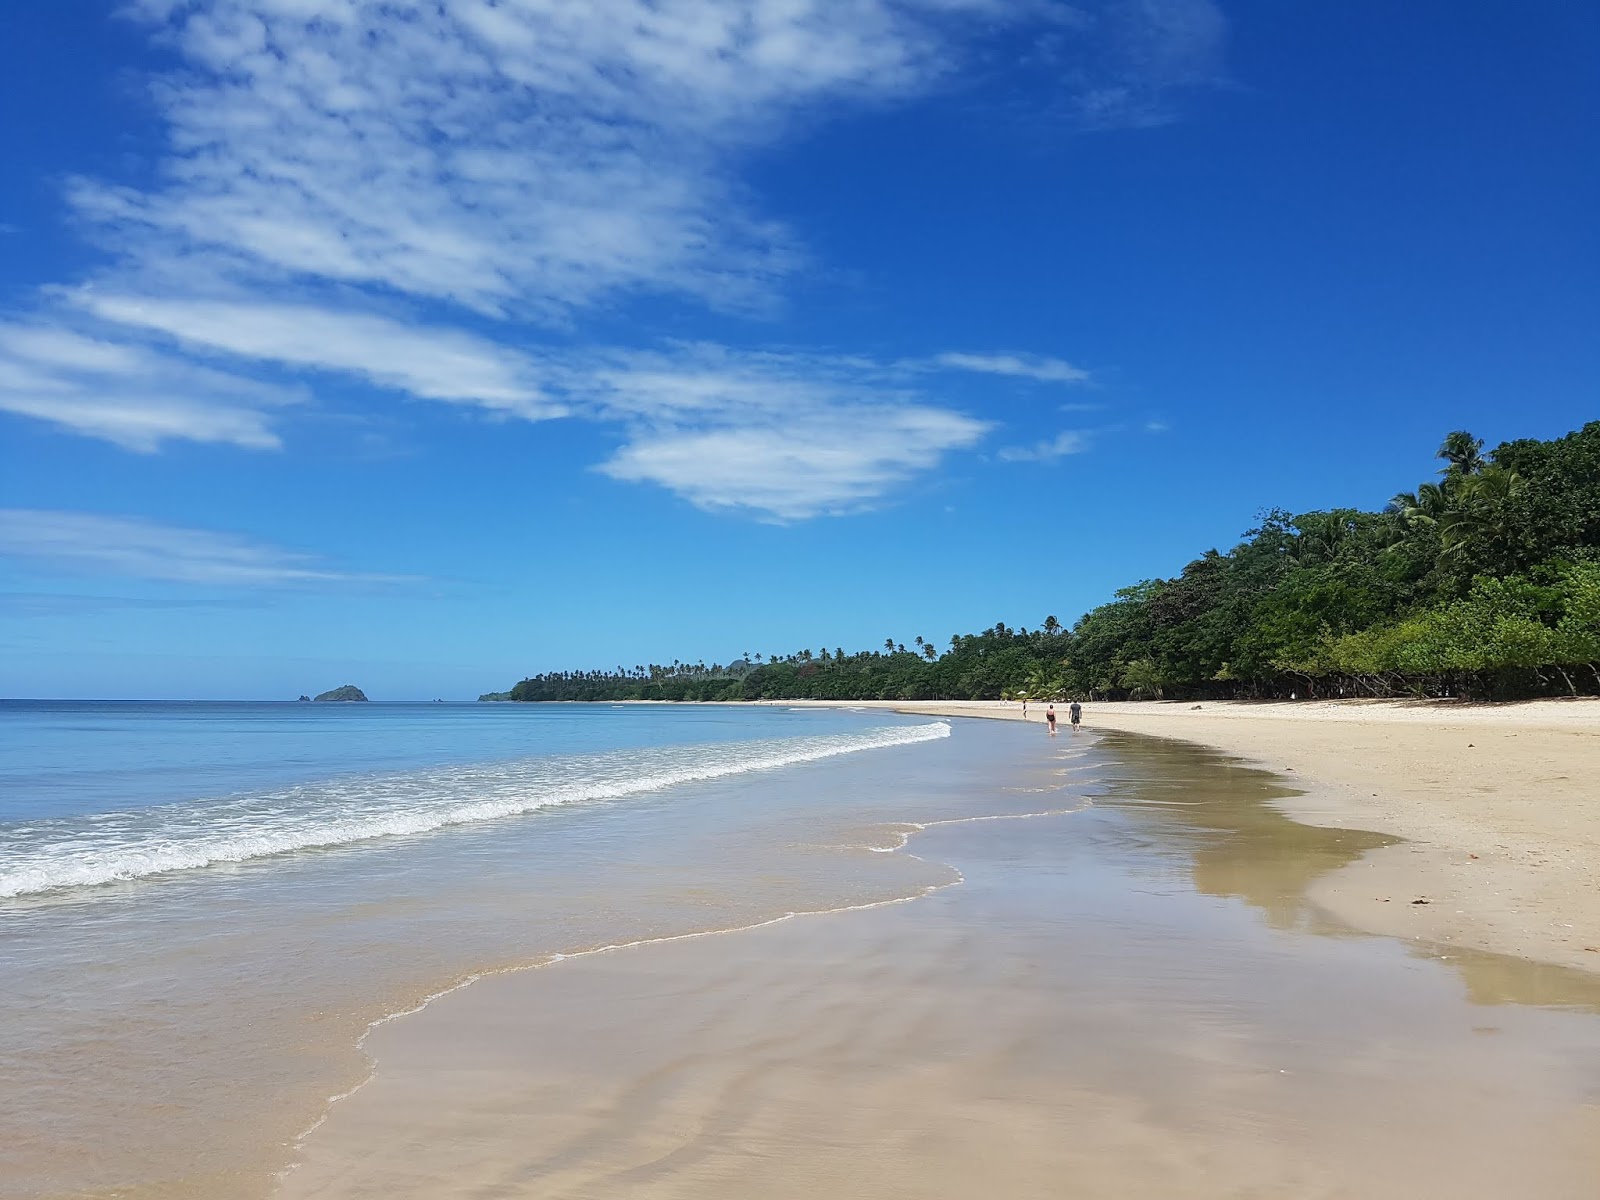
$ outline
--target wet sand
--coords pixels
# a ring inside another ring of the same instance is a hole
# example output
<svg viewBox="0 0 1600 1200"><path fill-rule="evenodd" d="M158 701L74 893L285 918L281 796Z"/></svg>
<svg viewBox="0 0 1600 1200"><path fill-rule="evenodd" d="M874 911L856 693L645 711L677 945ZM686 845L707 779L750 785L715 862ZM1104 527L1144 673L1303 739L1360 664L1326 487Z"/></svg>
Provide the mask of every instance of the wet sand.
<svg viewBox="0 0 1600 1200"><path fill-rule="evenodd" d="M377 1072L306 1140L283 1197L921 1197L969 1195L1119 1197L1592 1197L1600 1169L1600 980L1577 970L1363 934L1314 899L1322 882L1393 843L1388 835L1296 823L1274 806L1291 791L1268 774L1185 743L1106 736L1110 756L1077 810L1015 820L1018 789L973 795L970 815L1008 818L880 828L882 844L955 869L962 879L919 900L604 953L481 981L372 1032L366 1046ZM1046 765L1073 747L1039 739Z"/></svg>
<svg viewBox="0 0 1600 1200"><path fill-rule="evenodd" d="M1348 923L1368 930L1445 945L1467 946L1600 973L1600 723L1600 700L1579 699L1496 705L1379 701L1099 703L1086 706L1086 727L1178 738L1228 753L1284 775L1301 794L1280 802L1299 821L1385 832L1401 840L1318 882L1313 899ZM1013 702L882 702L896 711L1021 719L1021 706ZM1028 719L1042 722L1041 705L1031 704Z"/></svg>

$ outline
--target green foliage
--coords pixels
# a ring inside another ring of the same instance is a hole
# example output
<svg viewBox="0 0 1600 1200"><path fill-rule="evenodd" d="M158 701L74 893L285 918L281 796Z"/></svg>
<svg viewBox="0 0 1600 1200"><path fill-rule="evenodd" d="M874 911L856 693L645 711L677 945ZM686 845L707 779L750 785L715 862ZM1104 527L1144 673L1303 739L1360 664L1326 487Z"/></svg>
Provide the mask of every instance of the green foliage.
<svg viewBox="0 0 1600 1200"><path fill-rule="evenodd" d="M508 693L513 700L867 699L1275 696L1433 694L1504 696L1600 689L1600 421L1558 439L1505 443L1485 455L1482 442L1463 430L1448 434L1439 450L1440 477L1394 497L1381 513L1349 509L1295 514L1273 509L1228 552L1208 551L1171 578L1127 586L1066 629L1051 615L1036 632L997 625L978 634L953 636L945 653L918 635L911 649L889 637L881 649L848 655L841 649L764 658L746 655L726 666L698 663L534 676Z"/></svg>

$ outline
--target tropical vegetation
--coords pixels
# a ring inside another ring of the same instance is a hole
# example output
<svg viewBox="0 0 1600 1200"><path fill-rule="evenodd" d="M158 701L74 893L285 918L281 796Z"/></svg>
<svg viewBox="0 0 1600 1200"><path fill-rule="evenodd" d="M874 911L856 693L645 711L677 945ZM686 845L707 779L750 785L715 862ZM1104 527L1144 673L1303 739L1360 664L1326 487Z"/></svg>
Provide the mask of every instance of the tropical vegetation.
<svg viewBox="0 0 1600 1200"><path fill-rule="evenodd" d="M531 676L497 697L524 700L940 699L945 698L1247 698L1408 695L1495 698L1600 692L1600 420L1559 439L1509 441L1485 453L1482 441L1461 430L1444 438L1439 474L1373 512L1352 508L1294 514L1272 509L1229 551L1208 550L1171 578L1137 582L1066 628L1052 615L1034 630L996 625L977 634L956 634L942 650L919 635L909 647L891 637L878 649L848 654L841 648L770 655L745 653L730 663L678 662Z"/></svg>

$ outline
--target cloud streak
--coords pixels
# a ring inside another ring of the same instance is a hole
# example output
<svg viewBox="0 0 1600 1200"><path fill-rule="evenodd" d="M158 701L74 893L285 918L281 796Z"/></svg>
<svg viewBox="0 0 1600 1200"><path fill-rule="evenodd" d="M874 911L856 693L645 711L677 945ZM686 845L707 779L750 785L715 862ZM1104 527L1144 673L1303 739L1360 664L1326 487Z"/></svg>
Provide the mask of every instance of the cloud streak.
<svg viewBox="0 0 1600 1200"><path fill-rule="evenodd" d="M1006 447L997 452L997 458L1007 462L1051 462L1067 456L1083 452L1088 448L1089 436L1082 431L1062 431L1052 438L1027 446Z"/></svg>
<svg viewBox="0 0 1600 1200"><path fill-rule="evenodd" d="M947 369L1019 378L1037 382L1061 384L1083 384L1091 381L1089 372L1061 359L1037 355L947 352L936 356L932 361L936 366Z"/></svg>
<svg viewBox="0 0 1600 1200"><path fill-rule="evenodd" d="M0 509L0 555L79 572L161 582L229 587L275 587L301 585L416 582L416 577L349 572L331 569L314 557L275 547L233 534L166 525L135 517L51 510Z"/></svg>
<svg viewBox="0 0 1600 1200"><path fill-rule="evenodd" d="M425 327L368 314L344 312L316 306L217 301L178 301L83 291L73 297L80 307L97 317L144 331L170 336L190 349L267 361L294 367L351 374L373 384L424 399L471 404L533 420L564 415L564 410L544 395L535 380L535 367L526 357L483 338L457 330Z"/></svg>
<svg viewBox="0 0 1600 1200"><path fill-rule="evenodd" d="M617 421L627 429L627 442L598 469L614 479L659 484L706 511L744 511L781 521L860 511L919 473L934 468L948 453L975 445L989 431L988 423L922 401L895 370L858 358L732 351L720 346L687 345L665 354L622 354L587 369L572 385L599 418Z"/></svg>
<svg viewBox="0 0 1600 1200"><path fill-rule="evenodd" d="M280 448L282 440L272 427L274 412L305 397L300 393L211 369L140 346L39 323L0 323L0 410L50 423L73 433L98 438L136 452L151 453L169 439L226 444L255 450Z"/></svg>

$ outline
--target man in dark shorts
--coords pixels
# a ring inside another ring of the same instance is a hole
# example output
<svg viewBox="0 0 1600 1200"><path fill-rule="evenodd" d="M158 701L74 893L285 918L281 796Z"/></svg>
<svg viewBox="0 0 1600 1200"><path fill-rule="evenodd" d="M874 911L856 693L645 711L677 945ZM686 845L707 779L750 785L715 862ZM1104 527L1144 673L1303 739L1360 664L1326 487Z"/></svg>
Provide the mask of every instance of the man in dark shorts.
<svg viewBox="0 0 1600 1200"><path fill-rule="evenodd" d="M1069 712L1071 726L1075 729L1080 726L1082 711L1082 706L1078 701L1074 700L1070 705Z"/></svg>
<svg viewBox="0 0 1600 1200"><path fill-rule="evenodd" d="M1054 737L1057 731L1057 715L1052 704L1047 706L1046 714L1045 715L1049 736Z"/></svg>

